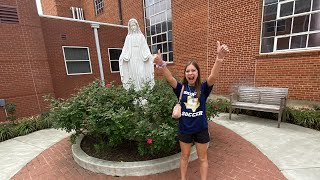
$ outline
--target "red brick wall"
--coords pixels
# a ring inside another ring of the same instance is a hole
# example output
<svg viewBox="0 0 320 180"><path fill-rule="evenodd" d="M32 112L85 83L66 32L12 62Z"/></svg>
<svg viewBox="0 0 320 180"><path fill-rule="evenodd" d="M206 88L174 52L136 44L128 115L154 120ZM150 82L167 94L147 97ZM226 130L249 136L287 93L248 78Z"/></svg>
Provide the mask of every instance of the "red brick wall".
<svg viewBox="0 0 320 180"><path fill-rule="evenodd" d="M207 38L208 30L207 32L208 20L208 8L206 0L194 1L179 1L172 1L172 14L173 46L174 64L169 66L174 76L181 78L184 76L184 71L185 65L188 61L192 60L196 60L200 67L202 80L207 78Z"/></svg>
<svg viewBox="0 0 320 180"><path fill-rule="evenodd" d="M118 24L120 23L119 14L118 1L116 0L104 0L104 8L103 13L100 14L96 16L95 13L94 1L92 0L88 1L83 1L83 8L85 12L85 18L86 20L103 22L107 23Z"/></svg>
<svg viewBox="0 0 320 180"><path fill-rule="evenodd" d="M43 14L46 15L58 16L57 5L56 6L56 1L52 0L48 1L49 0L41 0L41 3Z"/></svg>
<svg viewBox="0 0 320 180"><path fill-rule="evenodd" d="M100 74L93 29L92 29L90 24L77 22L53 19L46 18L42 18L42 24L48 56L51 71L53 80L54 90L56 97L60 97L64 98L68 97L75 92L76 89L88 84L96 79L100 79ZM100 26L98 31L100 42L100 46L104 70L104 73L106 82L115 81L119 84L121 82L120 79L119 73L110 73L110 69L108 53L108 48L122 48L124 39L127 32L127 28L104 26ZM93 73L84 75L67 75L63 55L62 46L74 46L89 47L90 58ZM65 35L66 39L62 40L61 35Z"/></svg>
<svg viewBox="0 0 320 180"><path fill-rule="evenodd" d="M16 1L0 2L1 5L7 5L16 6L18 13L20 22L17 24L0 24L0 37L1 41L0 46L0 98L17 105L16 114L19 117L34 115L46 110L46 105L43 101L42 96L53 92L53 88L47 58L40 22L40 18L38 16L35 2L31 3L24 0L20 0ZM5 119L4 109L0 107L0 121L4 121Z"/></svg>
<svg viewBox="0 0 320 180"><path fill-rule="evenodd" d="M44 16L45 15L48 15L64 17L72 18L72 12L70 8L73 7L83 8L82 7L82 0L43 0L41 2Z"/></svg>
<svg viewBox="0 0 320 180"><path fill-rule="evenodd" d="M238 85L249 85L279 87L289 87L289 99L304 100L320 100L320 55L319 51L308 53L288 53L283 55L259 56L261 19L262 7L262 1L249 0L239 1L233 3L229 1L216 0L210 2L209 49L209 60L211 67L215 58L216 47L214 43L218 40L226 44L230 47L231 51L224 63L217 86L218 93L227 94L233 91Z"/></svg>

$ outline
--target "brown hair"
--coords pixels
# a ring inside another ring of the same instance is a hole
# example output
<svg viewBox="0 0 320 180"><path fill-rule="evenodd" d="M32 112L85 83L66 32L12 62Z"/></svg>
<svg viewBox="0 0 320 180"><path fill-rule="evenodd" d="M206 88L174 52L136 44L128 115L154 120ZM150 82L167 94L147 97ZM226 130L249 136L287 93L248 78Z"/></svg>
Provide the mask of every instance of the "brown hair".
<svg viewBox="0 0 320 180"><path fill-rule="evenodd" d="M201 79L200 74L200 70L199 66L196 61L192 60L190 61L185 65L184 72L184 77L182 81L182 84L187 85L188 83L187 79L186 78L186 70L189 65L193 65L197 70L198 74L198 76L195 83L195 89L197 93L195 94L197 94L196 97L200 97Z"/></svg>

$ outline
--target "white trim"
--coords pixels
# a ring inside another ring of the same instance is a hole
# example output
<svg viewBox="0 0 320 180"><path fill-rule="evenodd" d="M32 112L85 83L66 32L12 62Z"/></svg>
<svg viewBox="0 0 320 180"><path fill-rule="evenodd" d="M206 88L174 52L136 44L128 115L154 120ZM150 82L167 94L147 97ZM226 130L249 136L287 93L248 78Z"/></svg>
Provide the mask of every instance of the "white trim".
<svg viewBox="0 0 320 180"><path fill-rule="evenodd" d="M92 24L96 24L110 26L115 27L128 28L127 26L114 24L108 23L103 23L94 21L80 20L71 18L63 17L54 16L44 15L38 15L41 17L54 19L67 20L67 21L80 22Z"/></svg>
<svg viewBox="0 0 320 180"><path fill-rule="evenodd" d="M64 60L66 70L66 74L68 75L77 75L92 74L92 68L90 55L89 51L89 47L75 46L62 46L62 48ZM66 59L64 48L78 48L87 49L88 57L90 59L86 60L66 60ZM88 73L72 73L70 74L68 71L67 65L67 61L70 62L89 62L90 68L90 72Z"/></svg>
<svg viewBox="0 0 320 180"><path fill-rule="evenodd" d="M114 71L112 70L111 61L118 61L120 64L119 58L118 60L114 59L111 60L110 57L110 49L114 49L121 50L122 52L122 48L108 48L108 54L109 60L110 72L113 73L120 73L120 68L119 66L119 71Z"/></svg>
<svg viewBox="0 0 320 180"><path fill-rule="evenodd" d="M312 50L319 50L320 46L316 47L308 47L309 40L309 36L310 34L319 33L320 31L320 30L310 31L311 17L312 14L319 13L320 11L320 10L316 10L314 11L312 10L313 0L311 0L310 12L298 13L300 14L294 14L296 2L295 0L288 0L281 2L277 1L279 2L271 3L274 4L278 3L277 7L277 11L276 20L271 20L276 22L274 32L275 30L275 32L274 36L266 37L263 38L263 25L265 22L263 22L265 4L265 0L263 2L262 9L261 26L260 37L260 41L259 54L261 55L274 54L281 53L296 52ZM294 18L296 17L300 17L301 16L309 16L308 29L307 31L297 33L293 33ZM280 35L277 36L276 32L277 30L277 22L280 20L284 20L289 18L291 18L291 21L290 34ZM307 45L303 48L290 49L291 47L291 43L292 37L297 36L299 35L307 35L306 44ZM274 38L273 48L273 52L264 53L260 52L262 51L262 40L267 38ZM293 2L293 4L292 15L284 16L285 17L280 17L280 9L281 5L285 3L290 3L288 2ZM277 50L277 42L279 38L283 38L285 37L289 37L289 42L288 49L282 50ZM266 22L270 22L271 21L266 21ZM268 6L270 5L272 4L268 4Z"/></svg>

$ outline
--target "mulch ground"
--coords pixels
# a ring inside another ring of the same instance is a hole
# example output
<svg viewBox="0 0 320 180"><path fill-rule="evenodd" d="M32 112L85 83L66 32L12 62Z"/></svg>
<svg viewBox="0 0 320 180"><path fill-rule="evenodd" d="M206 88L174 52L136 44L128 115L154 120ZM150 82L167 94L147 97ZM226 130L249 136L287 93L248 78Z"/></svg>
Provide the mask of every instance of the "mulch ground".
<svg viewBox="0 0 320 180"><path fill-rule="evenodd" d="M208 149L208 158L209 162L208 177L209 180L229 180L284 180L286 179L277 167L253 145L235 133L228 129L210 121L209 126L211 137L210 147ZM43 180L47 179L51 180L80 180L84 179L119 180L176 180L180 179L180 174L179 169L174 170L158 174L140 177L115 177L91 172L79 166L72 158L71 145L67 138L66 138L44 151L31 161L16 174L12 179L16 180L21 179ZM188 173L189 180L196 180L200 179L200 175L198 161L194 161L189 164Z"/></svg>

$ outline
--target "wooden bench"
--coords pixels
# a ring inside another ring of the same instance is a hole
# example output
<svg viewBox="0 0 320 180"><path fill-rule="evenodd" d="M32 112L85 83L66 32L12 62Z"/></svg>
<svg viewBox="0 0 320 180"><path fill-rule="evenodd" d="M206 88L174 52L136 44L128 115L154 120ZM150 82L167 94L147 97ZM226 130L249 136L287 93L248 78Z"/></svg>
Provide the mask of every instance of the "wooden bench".
<svg viewBox="0 0 320 180"><path fill-rule="evenodd" d="M237 91L237 92L230 95L230 101L231 105L229 109L229 117L230 121L231 119L232 110L237 108L239 109L243 109L268 112L277 113L278 113L278 128L280 128L281 119L284 111L286 107L286 101L288 94L288 88L284 88L262 87L254 87L240 86Z"/></svg>

